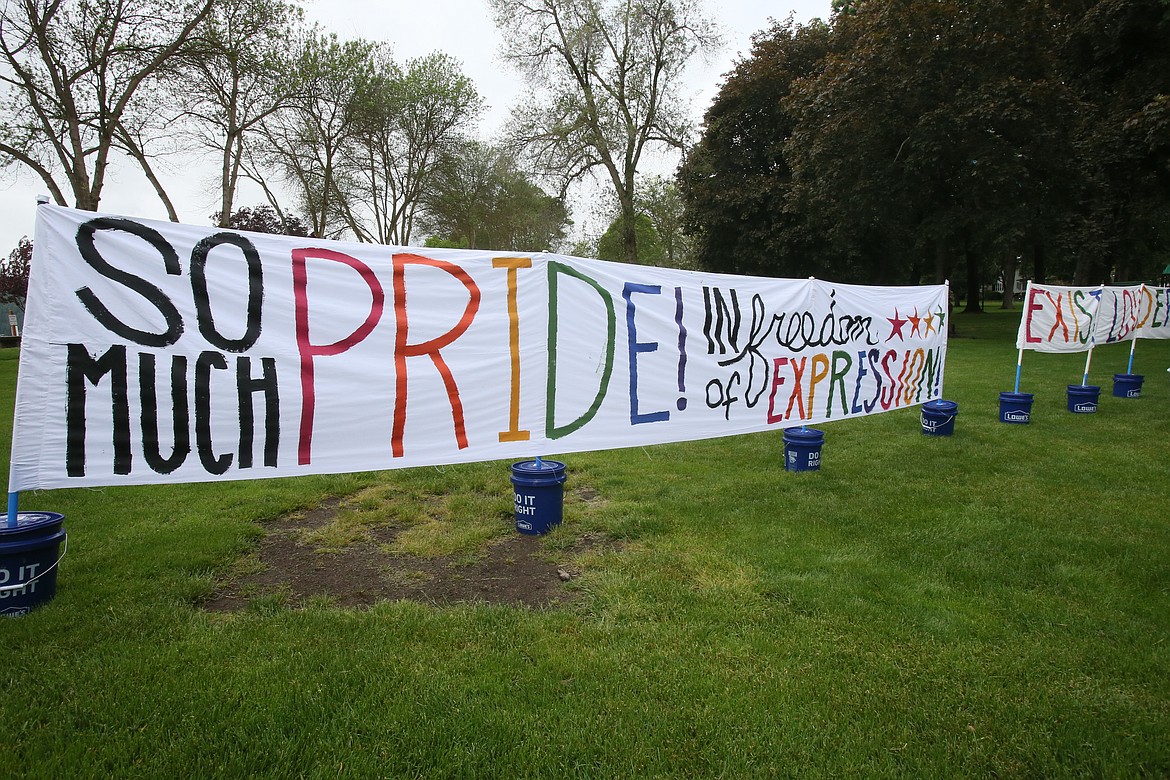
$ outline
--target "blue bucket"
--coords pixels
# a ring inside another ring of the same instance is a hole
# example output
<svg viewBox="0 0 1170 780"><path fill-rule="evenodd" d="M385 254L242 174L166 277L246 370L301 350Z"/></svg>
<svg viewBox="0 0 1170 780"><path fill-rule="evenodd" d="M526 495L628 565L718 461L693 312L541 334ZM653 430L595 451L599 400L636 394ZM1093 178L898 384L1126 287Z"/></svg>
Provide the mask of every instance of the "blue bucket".
<svg viewBox="0 0 1170 780"><path fill-rule="evenodd" d="M526 534L544 534L561 523L563 514L563 485L566 480L565 463L552 460L531 460L513 463L511 479L514 489L514 511L516 531Z"/></svg>
<svg viewBox="0 0 1170 780"><path fill-rule="evenodd" d="M1113 396L1123 398L1136 398L1140 397L1142 385L1144 381L1144 375L1132 374L1113 374Z"/></svg>
<svg viewBox="0 0 1170 780"><path fill-rule="evenodd" d="M816 429L797 427L791 427L784 430L783 439L785 456L784 465L785 471L814 471L819 470L821 459L821 451L824 440L824 432Z"/></svg>
<svg viewBox="0 0 1170 780"><path fill-rule="evenodd" d="M936 399L923 404L921 410L921 426L923 435L948 436L953 435L955 418L958 412L958 406L956 402L940 399Z"/></svg>
<svg viewBox="0 0 1170 780"><path fill-rule="evenodd" d="M20 616L52 600L56 592L57 565L65 553L58 554L61 542L67 538L63 525L64 515L52 512L18 512L16 527L0 527L0 616Z"/></svg>
<svg viewBox="0 0 1170 780"><path fill-rule="evenodd" d="M1028 424L1030 420L1030 414L1033 403L1033 393L1001 392L999 396L1000 422L1014 424Z"/></svg>
<svg viewBox="0 0 1170 780"><path fill-rule="evenodd" d="M1084 385L1068 385L1067 390L1067 407L1069 412L1080 414L1092 414L1097 413L1100 390L1100 386Z"/></svg>

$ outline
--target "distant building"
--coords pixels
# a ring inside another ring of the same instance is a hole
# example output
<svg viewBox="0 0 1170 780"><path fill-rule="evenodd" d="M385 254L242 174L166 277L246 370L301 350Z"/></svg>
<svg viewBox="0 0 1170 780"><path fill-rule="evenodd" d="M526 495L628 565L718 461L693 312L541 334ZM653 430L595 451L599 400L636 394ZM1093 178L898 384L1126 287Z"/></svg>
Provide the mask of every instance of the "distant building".
<svg viewBox="0 0 1170 780"><path fill-rule="evenodd" d="M1013 287L1013 296L1018 300L1022 300L1026 292L1028 280L1021 277L1020 271L1016 269ZM992 286L991 292L997 295L1001 295L1004 291L1004 281L1002 272L996 279Z"/></svg>
<svg viewBox="0 0 1170 780"><path fill-rule="evenodd" d="M24 310L22 303L10 302L2 302L0 306L0 336L7 337L20 337L23 328Z"/></svg>

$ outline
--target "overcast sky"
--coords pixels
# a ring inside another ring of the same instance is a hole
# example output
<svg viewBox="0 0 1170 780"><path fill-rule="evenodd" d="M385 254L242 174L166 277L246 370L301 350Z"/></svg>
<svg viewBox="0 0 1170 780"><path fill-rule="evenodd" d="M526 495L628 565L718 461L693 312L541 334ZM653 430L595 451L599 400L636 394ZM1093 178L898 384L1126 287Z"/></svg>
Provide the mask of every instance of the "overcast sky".
<svg viewBox="0 0 1170 780"><path fill-rule="evenodd" d="M497 54L506 42L493 25L486 0L381 0L310 0L305 5L308 17L344 38L362 37L390 43L395 59L402 61L442 49L458 59L488 105L480 129L480 137L487 137L499 129L522 91L517 75L502 64ZM831 0L706 0L708 12L723 27L725 46L707 64L696 59L687 70L688 91L695 120L699 121L733 62L750 51L750 35L769 26L769 18L785 19L791 12L798 22L830 17ZM0 174L0 251L5 257L23 235L32 236L36 194L47 192L40 180L28 174L14 175L11 169ZM166 212L137 168L119 164L108 178L101 201L102 212L166 220ZM186 169L178 167L164 174L166 186L184 223L209 224L208 216L218 208L217 181L193 165ZM245 189L237 206L257 205L264 201L255 190Z"/></svg>

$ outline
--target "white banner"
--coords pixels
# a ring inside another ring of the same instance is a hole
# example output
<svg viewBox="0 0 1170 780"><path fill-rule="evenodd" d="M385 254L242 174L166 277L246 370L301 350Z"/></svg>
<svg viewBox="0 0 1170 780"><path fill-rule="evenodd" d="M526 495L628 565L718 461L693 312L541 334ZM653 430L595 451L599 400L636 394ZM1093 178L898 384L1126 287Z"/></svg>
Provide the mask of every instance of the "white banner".
<svg viewBox="0 0 1170 780"><path fill-rule="evenodd" d="M721 275L602 262L557 255L389 247L237 232L40 206L16 405L9 491L71 486L239 479L384 469L552 454L700 439L855 417L913 405L941 397L946 350L947 287L878 287Z"/></svg>
<svg viewBox="0 0 1170 780"><path fill-rule="evenodd" d="M1142 284L1132 286L1104 287L1095 332L1095 339L1098 344L1133 340L1143 338L1170 338L1170 289L1163 287L1154 287Z"/></svg>
<svg viewBox="0 0 1170 780"><path fill-rule="evenodd" d="M1136 338L1170 339L1170 287L1158 287L1143 285L1140 290L1136 304Z"/></svg>
<svg viewBox="0 0 1170 780"><path fill-rule="evenodd" d="M1028 281L1016 345L1017 349L1060 353L1088 351L1093 345L1103 286L1087 287L1075 287L1040 285Z"/></svg>
<svg viewBox="0 0 1170 780"><path fill-rule="evenodd" d="M1029 282L1017 338L1017 348L1048 352L1077 352L1086 351L1096 345L1132 340L1136 338L1170 338L1170 288L1143 285L1080 287L1039 285Z"/></svg>

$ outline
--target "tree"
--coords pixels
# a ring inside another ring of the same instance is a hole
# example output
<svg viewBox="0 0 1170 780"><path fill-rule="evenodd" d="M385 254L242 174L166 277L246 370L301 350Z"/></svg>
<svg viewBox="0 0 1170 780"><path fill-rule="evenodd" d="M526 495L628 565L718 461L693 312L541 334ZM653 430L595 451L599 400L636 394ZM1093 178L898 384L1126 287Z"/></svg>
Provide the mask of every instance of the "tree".
<svg viewBox="0 0 1170 780"><path fill-rule="evenodd" d="M0 73L0 81L5 87L0 143L3 164L24 166L38 175L58 204L67 206L67 192L77 208L92 210L98 208L113 150L126 138L121 135L145 85L181 51L216 0L167 1L161 0L10 0L0 7L0 46L6 67Z"/></svg>
<svg viewBox="0 0 1170 780"><path fill-rule="evenodd" d="M447 244L469 248L532 251L557 247L564 239L568 215L563 200L548 195L519 170L516 160L502 148L471 140L465 140L447 151L437 167L424 197L420 225Z"/></svg>
<svg viewBox="0 0 1170 780"><path fill-rule="evenodd" d="M682 230L684 207L678 186L672 181L660 176L653 176L643 181L639 189L637 200L638 211L646 216L652 224L656 238L661 244L661 258L654 264L677 268L693 268L693 256L692 241Z"/></svg>
<svg viewBox="0 0 1170 780"><path fill-rule="evenodd" d="M232 229L271 234L305 237L309 236L308 229L300 219L294 216L283 216L271 206L262 205L251 208L242 207L231 213L226 220L218 212L210 216L213 224Z"/></svg>
<svg viewBox="0 0 1170 780"><path fill-rule="evenodd" d="M1058 5L1066 10L1060 28L1062 76L1076 93L1082 108L1072 123L1076 163L1085 174L1079 186L1071 192L1065 231L1069 273L1078 284L1093 284L1112 279L1118 281L1150 279L1165 265L1165 254L1170 245L1170 217L1165 206L1170 197L1170 178L1166 164L1166 102L1170 93L1170 3L1160 0L1069 0Z"/></svg>
<svg viewBox="0 0 1170 780"><path fill-rule="evenodd" d="M514 140L525 148L542 174L552 175L564 188L598 167L606 172L623 214L623 258L633 261L637 258L635 177L644 152L653 145L683 149L691 126L677 88L684 67L696 51L714 48L719 38L691 0L490 0L497 28L507 33L508 44L502 55L520 70L532 89L525 108L518 112L513 127Z"/></svg>
<svg viewBox="0 0 1170 780"><path fill-rule="evenodd" d="M644 265L661 266L665 260L666 254L650 216L638 212L635 216L634 230L637 236L639 254L636 262ZM624 261L624 236L626 232L623 216L618 216L598 241L598 258L603 260Z"/></svg>
<svg viewBox="0 0 1170 780"><path fill-rule="evenodd" d="M301 44L292 62L300 88L290 104L268 116L262 121L263 147L257 152L262 164L276 170L297 199L313 237L337 237L349 227L344 199L351 186L345 159L346 149L359 132L358 117L359 105L374 81L380 45L363 40L341 41L335 36L313 31ZM274 207L276 200L262 173L253 167L252 174L265 188Z"/></svg>
<svg viewBox="0 0 1170 780"><path fill-rule="evenodd" d="M445 53L435 53L411 60L400 68L383 51L376 64L375 75L355 104L356 130L345 151L353 194L343 200L347 225L360 240L403 245L409 244L421 197L444 151L457 141L460 131L476 118L484 103L470 80L461 71L457 62Z"/></svg>
<svg viewBox="0 0 1170 780"><path fill-rule="evenodd" d="M957 258L967 273L954 286L966 292L968 310L977 310L987 261L1014 260L1030 241L1045 234L1050 190L1074 177L1067 131L1077 106L1058 74L1051 44L1054 19L1044 0L1027 0L1009 7L987 0L917 3L906 0L870 0L835 18L833 49L820 73L801 82L788 100L797 128L787 143L798 207L839 249L856 255L871 278L913 281L932 274L937 283L953 276Z"/></svg>
<svg viewBox="0 0 1170 780"><path fill-rule="evenodd" d="M289 104L297 88L296 73L287 56L288 44L301 38L302 10L283 0L221 0L199 29L199 44L181 59L171 78L172 88L181 94L184 114L197 144L217 155L219 166L221 227L229 226L239 181L247 158L246 146L266 118Z"/></svg>
<svg viewBox="0 0 1170 780"><path fill-rule="evenodd" d="M29 276L33 247L33 242L26 236L20 239L17 247L12 250L5 261L0 262L0 303L22 303L27 296Z"/></svg>
<svg viewBox="0 0 1170 780"><path fill-rule="evenodd" d="M736 63L705 115L703 133L678 170L677 183L683 206L682 225L694 243L694 261L703 268L730 273L807 277L813 274L844 279L854 276L848 252L831 252L825 234L815 234L808 226L809 219L794 208L792 173L786 142L795 130L797 120L784 102L794 85L820 71L830 46L830 27L818 21L801 26L789 19L753 36L750 56Z"/></svg>

